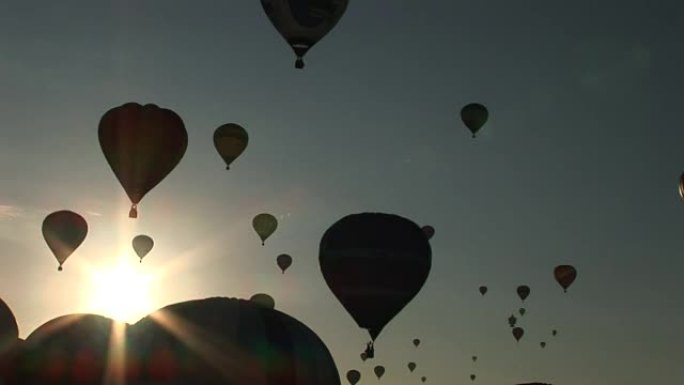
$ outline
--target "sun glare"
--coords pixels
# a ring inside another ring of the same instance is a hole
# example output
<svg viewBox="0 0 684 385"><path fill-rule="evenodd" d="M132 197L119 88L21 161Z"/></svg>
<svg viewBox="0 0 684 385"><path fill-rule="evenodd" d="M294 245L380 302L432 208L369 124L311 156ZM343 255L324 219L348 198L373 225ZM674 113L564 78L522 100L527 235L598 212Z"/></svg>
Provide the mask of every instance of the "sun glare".
<svg viewBox="0 0 684 385"><path fill-rule="evenodd" d="M91 273L92 287L89 307L96 313L121 321L132 323L146 315L152 310L152 302L150 293L152 278L145 274L141 273L138 265L120 260L118 264L106 269L96 270Z"/></svg>

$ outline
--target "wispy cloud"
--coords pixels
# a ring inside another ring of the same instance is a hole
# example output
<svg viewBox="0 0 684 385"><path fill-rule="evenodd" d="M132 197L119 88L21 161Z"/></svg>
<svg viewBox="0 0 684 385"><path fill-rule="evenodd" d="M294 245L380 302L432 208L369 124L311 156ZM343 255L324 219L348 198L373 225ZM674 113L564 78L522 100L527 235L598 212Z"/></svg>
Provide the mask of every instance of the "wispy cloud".
<svg viewBox="0 0 684 385"><path fill-rule="evenodd" d="M19 217L23 216L24 213L22 209L18 207L10 205L6 205L0 204L0 220L8 220L15 219Z"/></svg>

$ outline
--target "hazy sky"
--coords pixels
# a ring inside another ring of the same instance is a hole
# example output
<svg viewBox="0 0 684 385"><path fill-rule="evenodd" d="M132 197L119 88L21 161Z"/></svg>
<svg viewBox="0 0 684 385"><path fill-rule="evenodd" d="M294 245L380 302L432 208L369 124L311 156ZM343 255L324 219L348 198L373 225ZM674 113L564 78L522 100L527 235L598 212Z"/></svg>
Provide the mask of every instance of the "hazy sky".
<svg viewBox="0 0 684 385"><path fill-rule="evenodd" d="M388 369L381 384L416 385L425 374L428 384L466 384L474 372L480 385L541 381L562 385L673 383L684 378L682 364L684 205L676 191L684 163L684 132L680 124L684 60L684 4L679 1L552 1L352 0L343 19L332 32L307 54L305 70L295 70L293 53L265 16L259 1L78 1L4 1L0 8L0 242L0 296L14 309L22 337L53 317L74 312L102 312L101 276L117 268L154 278L145 289L138 280L110 284L133 300L148 299L130 314L130 323L159 307L184 300L212 296L248 297L257 292L271 293L279 308L309 325L328 344L342 374L353 367L362 371L361 385L376 383L371 367L381 363ZM362 363L358 357L368 338L336 300L320 275L317 246L324 231L344 215L367 211L394 213L434 227L432 271L422 291L385 329L376 343L376 359ZM130 101L155 104L176 111L185 121L190 145L180 165L142 201L138 220L128 219L128 200L105 160L97 140L97 125L104 111ZM49 212L64 209L80 212L90 224L88 238L57 273L57 263L41 237L41 221ZM212 145L213 129L229 121L243 125L251 135L248 149L227 172ZM459 120L460 107L475 100L488 106L491 118L475 141ZM517 345L505 320L522 305L514 290L521 283L533 288L520 321L527 333ZM270 211L281 225L263 248L250 225L253 215ZM551 276L554 265L575 264L579 277L565 296ZM141 232L152 236L157 244L141 265L130 250L130 239ZM283 276L275 265L276 255L290 253L295 263ZM490 286L485 298L476 291L481 283ZM418 362L414 374L405 367L408 361ZM410 342L415 336L424 341L417 350Z"/></svg>

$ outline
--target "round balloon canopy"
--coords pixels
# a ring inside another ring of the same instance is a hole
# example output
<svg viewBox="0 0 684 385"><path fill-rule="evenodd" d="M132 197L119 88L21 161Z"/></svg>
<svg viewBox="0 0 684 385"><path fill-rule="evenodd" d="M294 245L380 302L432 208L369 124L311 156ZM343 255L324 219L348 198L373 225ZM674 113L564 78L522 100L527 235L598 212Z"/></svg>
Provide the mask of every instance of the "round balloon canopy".
<svg viewBox="0 0 684 385"><path fill-rule="evenodd" d="M267 308L274 309L275 307L275 301L270 295L264 293L260 293L253 295L249 300L259 305Z"/></svg>
<svg viewBox="0 0 684 385"><path fill-rule="evenodd" d="M15 344L19 337L18 325L15 317L9 306L0 298L0 354L4 353L8 349Z"/></svg>
<svg viewBox="0 0 684 385"><path fill-rule="evenodd" d="M356 385L360 379L361 375L359 371L355 370L352 369L347 372L346 377L350 384L352 385Z"/></svg>
<svg viewBox="0 0 684 385"><path fill-rule="evenodd" d="M486 286L481 286L479 287L479 291L483 296L487 293L488 289Z"/></svg>
<svg viewBox="0 0 684 385"><path fill-rule="evenodd" d="M529 287L525 285L520 285L522 286L518 286L516 291L518 295L521 299L523 301L528 297L530 293L530 289Z"/></svg>
<svg viewBox="0 0 684 385"><path fill-rule="evenodd" d="M182 119L173 111L161 108L153 104L142 105L135 103L129 103L111 109L104 114L99 123L98 135L101 148L107 161L132 203L129 217L133 218L137 217L137 206L145 195L165 178L177 165L185 154L188 142L188 136Z"/></svg>
<svg viewBox="0 0 684 385"><path fill-rule="evenodd" d="M383 366L379 365L374 367L374 372L378 379L379 379L383 376L385 372L385 368Z"/></svg>
<svg viewBox="0 0 684 385"><path fill-rule="evenodd" d="M471 132L474 138L480 129L486 122L488 118L488 112L487 108L483 105L478 103L472 103L463 107L461 111L461 117L463 122L466 126Z"/></svg>
<svg viewBox="0 0 684 385"><path fill-rule="evenodd" d="M414 371L416 367L416 363L412 362L409 362L407 366L408 366L409 370L412 372Z"/></svg>
<svg viewBox="0 0 684 385"><path fill-rule="evenodd" d="M151 251L154 245L154 242L152 238L146 235L139 235L134 237L132 241L132 245L134 250L140 259L140 261Z"/></svg>
<svg viewBox="0 0 684 385"><path fill-rule="evenodd" d="M577 276L577 271L573 266L569 265L558 265L554 270L554 276L556 280L561 286L566 293L569 287L575 280Z"/></svg>
<svg viewBox="0 0 684 385"><path fill-rule="evenodd" d="M524 334L524 330L520 327L515 327L512 332L513 335L517 342L518 341L522 338L522 337Z"/></svg>
<svg viewBox="0 0 684 385"><path fill-rule="evenodd" d="M303 56L336 25L346 10L349 0L261 0L263 9L274 26L291 47L297 57L295 67L299 69L304 67Z"/></svg>
<svg viewBox="0 0 684 385"><path fill-rule="evenodd" d="M374 341L383 329L418 293L427 279L431 265L431 249L428 241L420 227L411 221L396 215L376 213L363 213L346 216L331 226L321 238L319 253L319 262L324 279L333 293L360 327L368 330L371 337Z"/></svg>
<svg viewBox="0 0 684 385"><path fill-rule="evenodd" d="M78 214L67 210L52 212L44 220L42 224L42 234L48 246L56 258L59 264L58 270L62 271L62 266L70 255L77 249L84 240L88 231L88 225L84 218Z"/></svg>
<svg viewBox="0 0 684 385"><path fill-rule="evenodd" d="M226 169L229 169L230 164L242 154L248 145L248 135L244 128L237 124L231 123L220 126L215 130L213 138L214 144L217 151L226 164Z"/></svg>
<svg viewBox="0 0 684 385"><path fill-rule="evenodd" d="M277 256L276 261L283 274L291 265L292 263L292 258L290 255L286 254L281 254Z"/></svg>
<svg viewBox="0 0 684 385"><path fill-rule="evenodd" d="M278 224L277 219L273 215L266 213L262 213L257 215L253 218L252 224L254 229L264 245L266 239L274 233L277 228Z"/></svg>

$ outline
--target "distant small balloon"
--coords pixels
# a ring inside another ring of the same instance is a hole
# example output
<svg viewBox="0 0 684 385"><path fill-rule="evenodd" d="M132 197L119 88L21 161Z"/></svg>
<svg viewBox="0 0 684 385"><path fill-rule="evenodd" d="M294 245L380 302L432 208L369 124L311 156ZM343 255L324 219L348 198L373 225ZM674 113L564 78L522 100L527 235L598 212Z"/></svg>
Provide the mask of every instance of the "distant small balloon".
<svg viewBox="0 0 684 385"><path fill-rule="evenodd" d="M365 362L368 358L366 353L364 352L363 351L360 355L361 360Z"/></svg>
<svg viewBox="0 0 684 385"><path fill-rule="evenodd" d="M379 379L383 376L385 372L385 368L383 366L379 365L374 367L374 372L378 379Z"/></svg>
<svg viewBox="0 0 684 385"><path fill-rule="evenodd" d="M248 145L248 135L244 128L237 124L231 123L220 126L215 130L213 138L215 147L217 151L226 164L226 169L229 169L230 164L242 154Z"/></svg>
<svg viewBox="0 0 684 385"><path fill-rule="evenodd" d="M524 330L520 327L515 327L512 332L513 336L515 337L516 341L519 341L522 337L524 334Z"/></svg>
<svg viewBox="0 0 684 385"><path fill-rule="evenodd" d="M360 379L361 375L359 371L355 370L349 370L346 375L347 379L351 385L356 385Z"/></svg>
<svg viewBox="0 0 684 385"><path fill-rule="evenodd" d="M470 377L470 378L473 382L476 378L476 375L475 374L471 374Z"/></svg>
<svg viewBox="0 0 684 385"><path fill-rule="evenodd" d="M575 280L577 275L577 271L573 266L569 265L558 265L554 270L554 276L556 280L561 286L566 293L568 288Z"/></svg>
<svg viewBox="0 0 684 385"><path fill-rule="evenodd" d="M488 289L486 286L481 286L479 287L479 291L483 296L487 293Z"/></svg>
<svg viewBox="0 0 684 385"><path fill-rule="evenodd" d="M542 342L544 341L540 342L540 344L541 348L545 348L546 344L546 342Z"/></svg>
<svg viewBox="0 0 684 385"><path fill-rule="evenodd" d="M424 226L423 225L422 229L428 239L430 239L434 236L435 232L435 230L432 226L428 225Z"/></svg>
<svg viewBox="0 0 684 385"><path fill-rule="evenodd" d="M277 264L281 270L283 274L290 267L292 263L292 257L287 254L280 254L277 258Z"/></svg>
<svg viewBox="0 0 684 385"><path fill-rule="evenodd" d="M554 329L552 332L552 335L555 336L557 335L557 330Z"/></svg>
<svg viewBox="0 0 684 385"><path fill-rule="evenodd" d="M421 381L424 382L426 382L427 379L424 375L422 378L421 376Z"/></svg>
<svg viewBox="0 0 684 385"><path fill-rule="evenodd" d="M508 322L510 327L514 327L515 326L517 322L517 318L513 315L512 315L508 318Z"/></svg>
<svg viewBox="0 0 684 385"><path fill-rule="evenodd" d="M478 357L476 356L472 356L473 363L474 362L476 362Z"/></svg>
<svg viewBox="0 0 684 385"><path fill-rule="evenodd" d="M414 339L413 342L414 346L417 347L419 346L421 341L419 340L421 339Z"/></svg>
<svg viewBox="0 0 684 385"><path fill-rule="evenodd" d="M53 212L45 217L42 224L42 234L49 248L53 253L59 264L58 271L62 271L62 266L72 253L79 247L86 237L88 230L88 225L84 218L78 214L67 210Z"/></svg>
<svg viewBox="0 0 684 385"><path fill-rule="evenodd" d="M522 316L524 316L526 312L526 309L524 308L520 308L519 310L519 314Z"/></svg>
<svg viewBox="0 0 684 385"><path fill-rule="evenodd" d="M254 302L262 306L267 308L274 309L275 307L275 302L273 298L267 294L263 293L259 293L254 295L250 298L250 301Z"/></svg>
<svg viewBox="0 0 684 385"><path fill-rule="evenodd" d="M264 245L266 239L270 237L275 231L278 225L277 219L273 215L266 213L262 213L255 216L252 221L253 227L256 232L262 241L262 245Z"/></svg>
<svg viewBox="0 0 684 385"><path fill-rule="evenodd" d="M146 235L139 235L134 237L132 241L132 245L134 250L138 256L141 262L144 257L151 251L154 245L153 239Z"/></svg>
<svg viewBox="0 0 684 385"><path fill-rule="evenodd" d="M520 287L519 285L516 291L517 291L518 295L521 299L523 301L528 297L530 293L530 289L529 287L525 285L521 285Z"/></svg>
<svg viewBox="0 0 684 385"><path fill-rule="evenodd" d="M485 124L488 119L488 112L487 108L483 105L478 103L472 103L463 107L461 111L461 118L466 127L471 131L473 139L481 127Z"/></svg>
<svg viewBox="0 0 684 385"><path fill-rule="evenodd" d="M416 363L412 362L410 362L408 363L408 367L410 371L411 372L413 372L414 371L416 367Z"/></svg>

